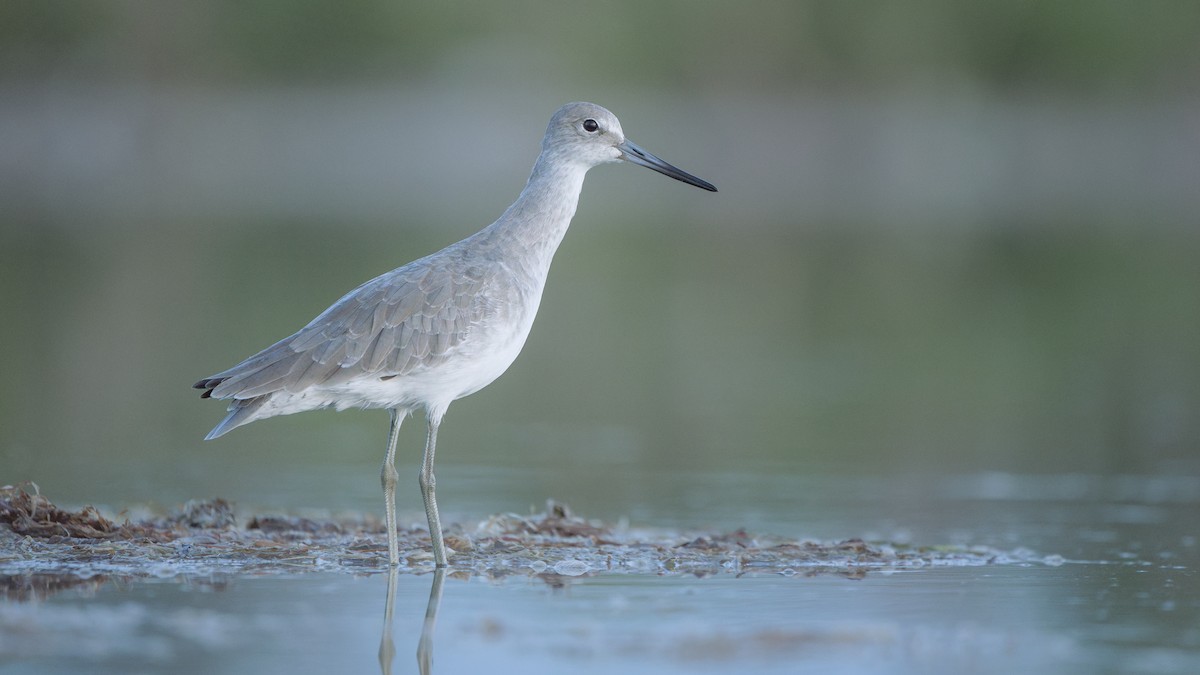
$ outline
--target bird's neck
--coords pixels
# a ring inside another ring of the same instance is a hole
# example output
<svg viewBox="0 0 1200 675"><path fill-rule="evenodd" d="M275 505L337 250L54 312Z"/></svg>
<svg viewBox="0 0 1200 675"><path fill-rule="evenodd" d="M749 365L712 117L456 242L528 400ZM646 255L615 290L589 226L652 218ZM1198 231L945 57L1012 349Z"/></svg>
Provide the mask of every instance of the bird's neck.
<svg viewBox="0 0 1200 675"><path fill-rule="evenodd" d="M527 184L517 199L496 222L483 232L493 243L510 249L515 254L528 260L544 270L549 266L551 258L565 235L577 206L587 166L543 152L534 166Z"/></svg>

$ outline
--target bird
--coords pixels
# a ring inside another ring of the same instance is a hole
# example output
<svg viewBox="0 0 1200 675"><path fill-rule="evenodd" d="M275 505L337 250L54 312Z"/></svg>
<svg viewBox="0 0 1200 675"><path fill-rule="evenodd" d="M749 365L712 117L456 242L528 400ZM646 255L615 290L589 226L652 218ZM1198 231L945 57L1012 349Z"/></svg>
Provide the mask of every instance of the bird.
<svg viewBox="0 0 1200 675"><path fill-rule="evenodd" d="M717 187L666 162L626 138L618 118L606 108L584 101L563 105L552 115L530 176L515 202L494 222L467 238L370 280L347 293L301 329L226 370L204 378L192 385L206 398L229 401L227 414L204 438L211 441L245 424L266 418L319 409L387 409L391 418L381 479L384 494L389 566L399 566L395 503L398 474L394 465L398 435L403 419L421 409L427 422L426 442L418 476L436 569L448 565L435 492L434 461L438 429L451 402L483 389L506 371L520 353L534 322L553 257L573 220L586 171L601 164L624 162L641 166L713 193Z"/></svg>

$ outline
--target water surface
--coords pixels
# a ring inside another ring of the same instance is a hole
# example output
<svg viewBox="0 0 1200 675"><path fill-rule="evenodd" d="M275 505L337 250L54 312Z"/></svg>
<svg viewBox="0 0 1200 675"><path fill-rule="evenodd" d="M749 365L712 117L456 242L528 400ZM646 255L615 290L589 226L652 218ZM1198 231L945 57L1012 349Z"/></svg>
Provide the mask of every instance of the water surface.
<svg viewBox="0 0 1200 675"><path fill-rule="evenodd" d="M696 576L662 568L637 571L576 568L509 570L503 575L452 573L444 579L434 630L426 633L433 672L795 672L808 669L837 673L898 672L1191 673L1200 667L1200 558L1194 525L1200 488L1192 479L1167 476L1027 476L1011 474L964 475L936 481L824 477L800 482L808 497L780 489L791 483L768 475L688 475L693 488L674 486L695 501L727 484L735 501L755 485L761 508L742 517L771 529L890 538L944 546L993 546L1005 554L992 563L939 564L935 545L928 565L844 573L799 568L772 575L732 569ZM264 574L166 574L164 578L100 577L31 599L11 597L0 606L0 672L378 672L381 637L392 637L391 672L419 672L416 657L435 576L422 567L397 574L393 625L383 630L388 577L377 568ZM729 524L720 506L676 515L680 521L707 518L719 530Z"/></svg>

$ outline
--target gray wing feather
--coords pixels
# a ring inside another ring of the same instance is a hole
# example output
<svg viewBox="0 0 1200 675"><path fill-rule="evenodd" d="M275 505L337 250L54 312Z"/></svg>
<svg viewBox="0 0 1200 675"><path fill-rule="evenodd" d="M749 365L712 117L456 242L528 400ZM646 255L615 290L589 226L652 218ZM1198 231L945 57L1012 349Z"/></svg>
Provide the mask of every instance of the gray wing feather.
<svg viewBox="0 0 1200 675"><path fill-rule="evenodd" d="M462 257L440 256L420 260L371 280L347 294L294 335L280 341L231 368L196 383L212 398L246 400L285 390L296 393L314 385L344 381L363 375L393 377L441 363L498 309L484 300L482 292L498 270L468 265Z"/></svg>

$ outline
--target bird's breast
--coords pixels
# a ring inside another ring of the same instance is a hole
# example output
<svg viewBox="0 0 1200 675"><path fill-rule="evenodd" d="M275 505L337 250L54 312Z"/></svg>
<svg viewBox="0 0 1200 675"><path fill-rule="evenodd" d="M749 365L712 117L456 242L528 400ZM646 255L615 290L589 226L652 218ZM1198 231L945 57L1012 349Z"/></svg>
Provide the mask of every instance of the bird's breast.
<svg viewBox="0 0 1200 675"><path fill-rule="evenodd" d="M530 332L540 303L543 280L505 283L503 292L490 288L482 300L490 305L461 341L443 358L431 360L428 364L396 377L380 379L370 407L434 408L445 407L452 401L477 392L500 377L514 362L522 349Z"/></svg>

